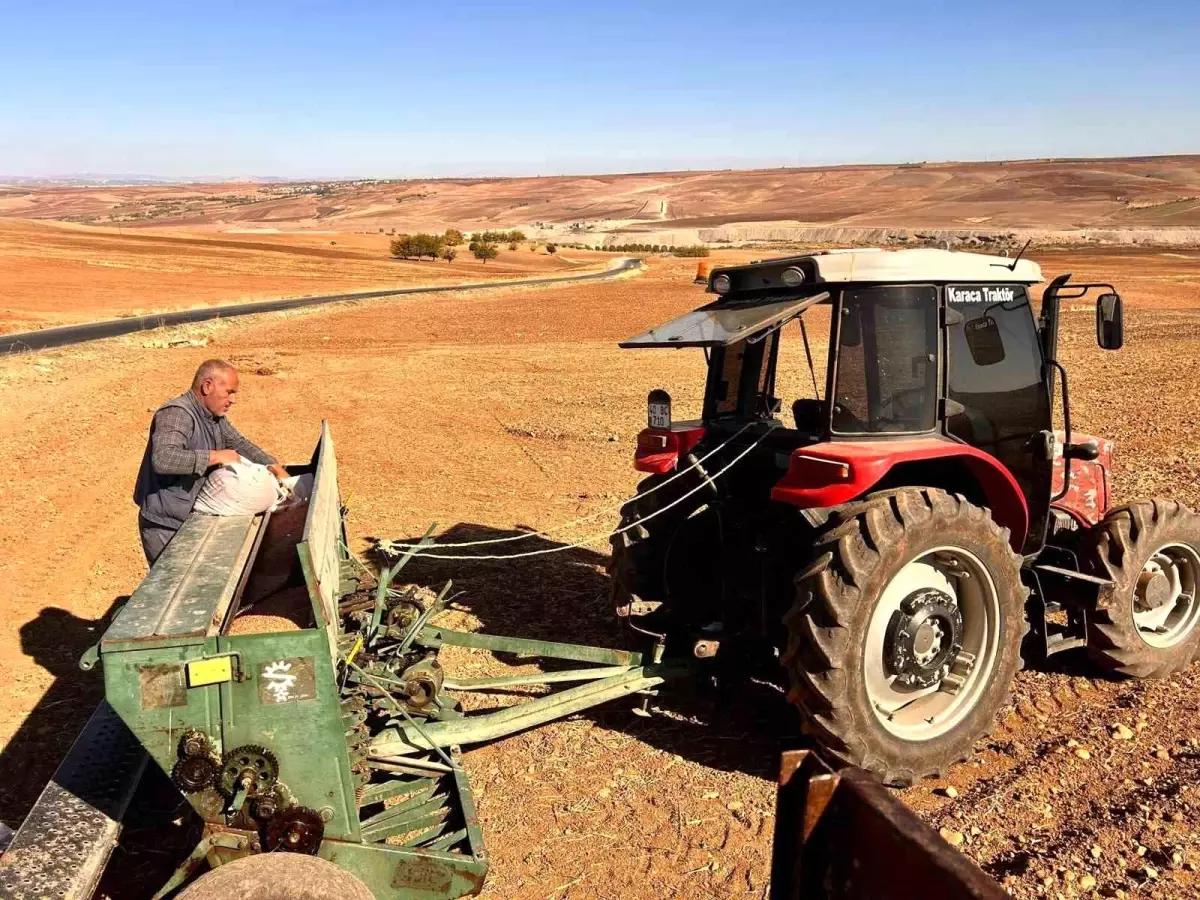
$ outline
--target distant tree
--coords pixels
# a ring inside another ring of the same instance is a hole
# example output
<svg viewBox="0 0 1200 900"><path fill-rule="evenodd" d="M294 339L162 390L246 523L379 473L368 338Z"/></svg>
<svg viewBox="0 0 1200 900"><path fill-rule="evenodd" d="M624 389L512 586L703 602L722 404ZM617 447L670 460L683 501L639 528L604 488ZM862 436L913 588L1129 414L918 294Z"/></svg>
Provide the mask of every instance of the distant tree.
<svg viewBox="0 0 1200 900"><path fill-rule="evenodd" d="M679 257L708 257L710 254L709 248L704 245L693 245L676 247L672 251L674 256Z"/></svg>
<svg viewBox="0 0 1200 900"><path fill-rule="evenodd" d="M552 255L556 253L557 249L556 245L552 243L548 243L546 246L547 253Z"/></svg>
<svg viewBox="0 0 1200 900"><path fill-rule="evenodd" d="M510 251L514 251L518 250L518 244L515 242L511 243L510 243L508 248Z"/></svg>
<svg viewBox="0 0 1200 900"><path fill-rule="evenodd" d="M472 251L475 258L485 263L489 260L497 258L499 253L495 245L489 242L478 242L474 250Z"/></svg>
<svg viewBox="0 0 1200 900"><path fill-rule="evenodd" d="M415 258L420 259L427 256L434 260L437 259L443 247L443 240L441 236L422 233L412 235L400 235L389 244L393 256L406 259Z"/></svg>
<svg viewBox="0 0 1200 900"><path fill-rule="evenodd" d="M457 255L457 251L451 244L443 247L441 254L441 258L447 261L447 263L452 263Z"/></svg>
<svg viewBox="0 0 1200 900"><path fill-rule="evenodd" d="M470 242L468 246L468 250L473 253L478 249L480 245L480 241L473 238Z"/></svg>
<svg viewBox="0 0 1200 900"><path fill-rule="evenodd" d="M463 232L457 229L451 228L447 228L443 235L443 241L448 246L458 246L463 242L464 238Z"/></svg>

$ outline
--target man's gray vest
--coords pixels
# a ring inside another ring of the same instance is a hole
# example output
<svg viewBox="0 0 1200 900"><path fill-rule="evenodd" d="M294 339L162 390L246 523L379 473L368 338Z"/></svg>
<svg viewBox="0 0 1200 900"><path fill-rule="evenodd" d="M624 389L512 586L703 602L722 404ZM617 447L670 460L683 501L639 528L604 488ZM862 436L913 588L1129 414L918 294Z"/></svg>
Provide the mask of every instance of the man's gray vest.
<svg viewBox="0 0 1200 900"><path fill-rule="evenodd" d="M166 475L155 472L152 462L153 440L158 412L151 423L149 437L134 491L133 500L140 508L142 517L156 524L178 530L187 518L205 481L205 476L192 473L181 475ZM209 451L222 449L218 425L190 391L165 403L160 409L174 407L185 411L192 417L194 425L191 436L184 446L187 450Z"/></svg>

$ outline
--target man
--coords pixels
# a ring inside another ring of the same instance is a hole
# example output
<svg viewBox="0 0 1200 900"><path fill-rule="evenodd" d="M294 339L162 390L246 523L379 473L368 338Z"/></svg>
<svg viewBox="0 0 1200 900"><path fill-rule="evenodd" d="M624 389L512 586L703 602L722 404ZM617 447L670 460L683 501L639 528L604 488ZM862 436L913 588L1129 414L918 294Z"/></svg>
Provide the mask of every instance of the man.
<svg viewBox="0 0 1200 900"><path fill-rule="evenodd" d="M240 434L226 417L239 389L238 375L234 366L224 360L210 359L201 364L194 376L190 390L164 404L155 412L133 497L140 510L139 525L142 544L148 563L152 566L190 513L210 468L238 461L239 456L264 465L279 479L287 478L287 472L275 459Z"/></svg>

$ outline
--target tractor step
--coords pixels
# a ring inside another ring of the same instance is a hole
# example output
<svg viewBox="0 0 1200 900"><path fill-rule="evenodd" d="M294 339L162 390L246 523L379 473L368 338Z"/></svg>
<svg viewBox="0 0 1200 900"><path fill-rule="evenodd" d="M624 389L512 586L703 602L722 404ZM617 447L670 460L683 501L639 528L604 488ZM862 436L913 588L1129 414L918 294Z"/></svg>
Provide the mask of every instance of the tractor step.
<svg viewBox="0 0 1200 900"><path fill-rule="evenodd" d="M51 896L57 900L86 900L91 896L120 834L121 821L148 759L139 742L107 703L100 703L0 859L0 900L40 900Z"/></svg>
<svg viewBox="0 0 1200 900"><path fill-rule="evenodd" d="M1085 619L1095 607L1101 595L1113 589L1114 583L1110 580L1071 569L1045 564L1034 564L1033 571L1036 576L1041 609L1034 608L1031 617L1031 627L1041 642L1039 649L1046 659L1055 654L1087 646ZM1067 626L1051 622L1048 617L1064 611L1068 617Z"/></svg>

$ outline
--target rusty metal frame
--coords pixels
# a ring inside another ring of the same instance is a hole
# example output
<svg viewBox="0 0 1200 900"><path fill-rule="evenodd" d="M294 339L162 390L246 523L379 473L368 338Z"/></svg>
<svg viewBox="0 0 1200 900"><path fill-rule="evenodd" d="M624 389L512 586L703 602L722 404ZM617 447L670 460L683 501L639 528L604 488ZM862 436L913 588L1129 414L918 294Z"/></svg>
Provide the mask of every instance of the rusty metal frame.
<svg viewBox="0 0 1200 900"><path fill-rule="evenodd" d="M773 846L771 900L903 900L910 898L936 898L940 900L1010 900L1010 895L936 833L872 776L858 768L833 771L811 750L796 750L783 753L777 797L776 832Z"/></svg>

